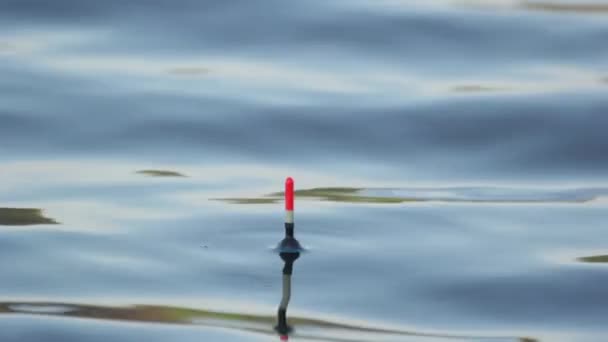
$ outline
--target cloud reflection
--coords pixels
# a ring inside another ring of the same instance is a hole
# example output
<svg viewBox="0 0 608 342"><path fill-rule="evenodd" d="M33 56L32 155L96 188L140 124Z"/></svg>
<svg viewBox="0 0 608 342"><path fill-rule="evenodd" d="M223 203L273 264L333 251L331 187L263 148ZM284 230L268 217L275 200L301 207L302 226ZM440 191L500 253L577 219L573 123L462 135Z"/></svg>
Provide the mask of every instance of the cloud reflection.
<svg viewBox="0 0 608 342"><path fill-rule="evenodd" d="M207 75L210 71L209 69L202 67L195 67L189 66L191 67L176 67L168 70L168 73L173 75L182 76L200 76Z"/></svg>
<svg viewBox="0 0 608 342"><path fill-rule="evenodd" d="M567 66L551 65L511 69L507 68L491 73L484 72L475 77L474 70L467 72L467 76L455 74L447 75L431 74L403 65L395 66L353 62L348 64L340 65L299 62L295 64L283 59L274 60L198 54L185 55L175 58L151 54L144 57L136 54L100 53L94 54L77 52L81 50L94 48L100 37L112 37L110 33L83 33L52 32L48 33L0 37L0 53L37 52L15 60L18 64L35 68L44 68L51 72L69 73L74 76L92 80L103 80L131 90L199 95L232 96L268 101L321 100L320 94L337 95L335 101L344 101L340 96L360 96L387 101L405 101L417 98L427 98L471 95L488 92L517 94L546 93L598 88L602 84L598 79L599 70L574 70ZM524 75L539 75L533 78Z"/></svg>

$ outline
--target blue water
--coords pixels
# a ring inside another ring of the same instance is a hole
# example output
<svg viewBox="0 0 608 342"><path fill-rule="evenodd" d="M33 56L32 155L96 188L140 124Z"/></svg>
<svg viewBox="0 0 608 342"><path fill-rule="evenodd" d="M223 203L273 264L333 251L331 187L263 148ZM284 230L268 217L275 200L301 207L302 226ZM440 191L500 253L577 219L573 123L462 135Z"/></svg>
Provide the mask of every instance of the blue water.
<svg viewBox="0 0 608 342"><path fill-rule="evenodd" d="M324 187L355 187L354 199L334 195L296 196L296 236L307 251L293 264L292 293L287 314L292 341L604 341L606 336L608 262L608 177L608 4L602 1L407 1L403 0L249 1L147 1L3 0L0 6L0 341L191 341L238 341L279 340L275 317L281 296L283 263L273 249L283 237L283 204L264 196L282 190L285 176L295 177L297 189ZM17 221L8 207L39 209L46 220ZM187 177L156 177L136 172L147 169L177 171Z"/></svg>

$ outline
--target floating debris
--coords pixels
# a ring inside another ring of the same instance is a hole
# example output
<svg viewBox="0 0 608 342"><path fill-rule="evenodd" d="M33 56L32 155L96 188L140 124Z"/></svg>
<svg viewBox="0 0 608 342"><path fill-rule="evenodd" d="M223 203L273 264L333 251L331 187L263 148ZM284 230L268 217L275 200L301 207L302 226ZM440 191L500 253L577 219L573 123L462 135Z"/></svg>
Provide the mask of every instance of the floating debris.
<svg viewBox="0 0 608 342"><path fill-rule="evenodd" d="M0 225L20 226L23 225L50 224L58 224L58 222L53 219L44 216L41 209L33 208L0 208Z"/></svg>
<svg viewBox="0 0 608 342"><path fill-rule="evenodd" d="M140 174L148 176L159 177L187 177L187 176L181 173L175 171L165 170L157 170L149 169L147 170L140 170L135 173Z"/></svg>

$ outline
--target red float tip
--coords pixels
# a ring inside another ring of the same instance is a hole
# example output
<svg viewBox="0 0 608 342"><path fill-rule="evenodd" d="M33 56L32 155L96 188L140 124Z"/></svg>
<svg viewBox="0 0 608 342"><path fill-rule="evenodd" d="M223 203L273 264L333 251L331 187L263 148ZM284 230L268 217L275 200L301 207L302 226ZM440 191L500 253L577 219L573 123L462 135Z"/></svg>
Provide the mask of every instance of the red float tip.
<svg viewBox="0 0 608 342"><path fill-rule="evenodd" d="M288 335L281 335L280 338L281 341L288 341Z"/></svg>
<svg viewBox="0 0 608 342"><path fill-rule="evenodd" d="M286 179L285 186L285 209L291 212L294 208L294 183L293 178L289 177Z"/></svg>

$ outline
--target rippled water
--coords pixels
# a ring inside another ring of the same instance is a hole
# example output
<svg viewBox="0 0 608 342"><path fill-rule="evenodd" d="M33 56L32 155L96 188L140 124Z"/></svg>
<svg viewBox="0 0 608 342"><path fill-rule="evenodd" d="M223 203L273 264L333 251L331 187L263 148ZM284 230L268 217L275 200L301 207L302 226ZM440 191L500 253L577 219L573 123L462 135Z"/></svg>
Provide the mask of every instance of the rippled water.
<svg viewBox="0 0 608 342"><path fill-rule="evenodd" d="M0 8L0 341L235 341L278 340L281 334L294 341L603 341L606 337L608 263L608 134L608 4L603 1L330 0L322 1L74 1L4 0ZM288 174L296 179L296 236L306 250L289 268L273 249L283 237L282 185ZM288 284L291 289L286 328L277 321L277 307Z"/></svg>

